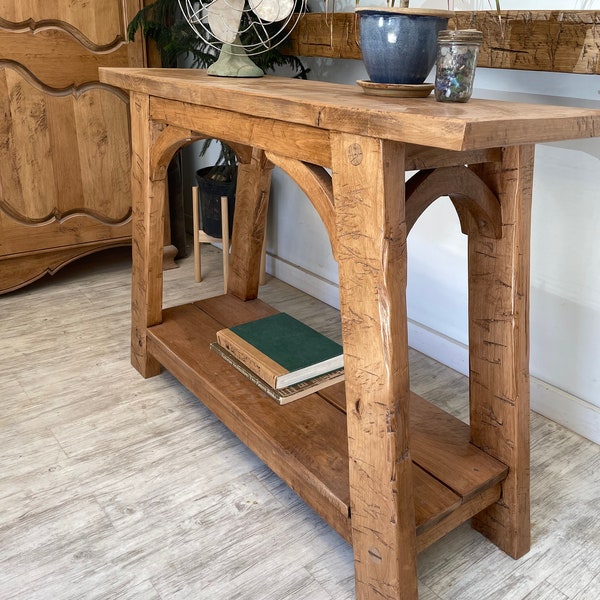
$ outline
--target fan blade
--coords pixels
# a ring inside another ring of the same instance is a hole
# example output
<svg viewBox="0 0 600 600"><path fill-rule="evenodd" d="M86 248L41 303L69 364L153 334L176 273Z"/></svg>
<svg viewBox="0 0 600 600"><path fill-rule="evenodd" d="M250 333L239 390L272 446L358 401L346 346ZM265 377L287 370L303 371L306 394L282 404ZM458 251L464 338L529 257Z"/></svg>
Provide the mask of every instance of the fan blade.
<svg viewBox="0 0 600 600"><path fill-rule="evenodd" d="M288 17L292 13L294 6L294 0L249 0L249 4L252 10L261 20L269 22L274 22L282 20Z"/></svg>
<svg viewBox="0 0 600 600"><path fill-rule="evenodd" d="M244 6L244 0L215 0L207 7L208 17L208 22L213 35L220 41L226 43L233 43L238 33Z"/></svg>

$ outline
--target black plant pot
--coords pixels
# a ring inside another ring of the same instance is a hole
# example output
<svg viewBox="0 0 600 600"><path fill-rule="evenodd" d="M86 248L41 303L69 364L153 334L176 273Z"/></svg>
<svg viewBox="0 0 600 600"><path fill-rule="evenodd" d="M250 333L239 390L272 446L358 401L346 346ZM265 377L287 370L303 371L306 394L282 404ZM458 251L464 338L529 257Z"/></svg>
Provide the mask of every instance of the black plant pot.
<svg viewBox="0 0 600 600"><path fill-rule="evenodd" d="M222 238L221 199L225 195L228 199L228 215L229 235L232 235L235 204L236 176L229 180L222 180L223 178L219 176L220 172L218 167L207 167L196 171L196 178L199 190L200 206L202 229L207 235L218 238Z"/></svg>

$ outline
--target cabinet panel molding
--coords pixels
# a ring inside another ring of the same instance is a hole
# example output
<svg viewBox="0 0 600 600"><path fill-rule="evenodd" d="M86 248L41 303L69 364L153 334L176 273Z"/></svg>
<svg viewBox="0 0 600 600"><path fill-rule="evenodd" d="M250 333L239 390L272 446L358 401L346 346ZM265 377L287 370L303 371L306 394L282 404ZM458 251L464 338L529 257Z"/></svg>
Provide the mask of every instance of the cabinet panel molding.
<svg viewBox="0 0 600 600"><path fill-rule="evenodd" d="M131 243L131 213L129 95L99 82L98 69L102 66L147 66L144 42L140 37L134 42L127 42L127 23L142 6L142 0L106 0L99 2L76 0L0 0L0 293L16 289L82 256L101 249Z"/></svg>

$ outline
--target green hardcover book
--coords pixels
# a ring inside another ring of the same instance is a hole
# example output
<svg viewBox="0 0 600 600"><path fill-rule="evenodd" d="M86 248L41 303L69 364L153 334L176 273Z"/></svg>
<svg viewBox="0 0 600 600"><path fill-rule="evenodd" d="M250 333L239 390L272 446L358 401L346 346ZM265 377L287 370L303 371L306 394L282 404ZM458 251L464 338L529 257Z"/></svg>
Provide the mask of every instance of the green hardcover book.
<svg viewBox="0 0 600 600"><path fill-rule="evenodd" d="M226 329L217 332L217 342L260 378L276 389L284 388L343 367L343 353L340 345L298 320L285 313L277 313L270 316Z"/></svg>

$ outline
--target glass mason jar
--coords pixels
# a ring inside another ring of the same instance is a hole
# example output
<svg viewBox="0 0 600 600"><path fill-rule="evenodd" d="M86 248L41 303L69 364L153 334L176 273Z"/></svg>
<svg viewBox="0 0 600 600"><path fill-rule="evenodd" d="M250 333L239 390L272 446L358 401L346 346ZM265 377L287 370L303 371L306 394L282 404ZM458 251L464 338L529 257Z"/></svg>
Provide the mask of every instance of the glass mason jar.
<svg viewBox="0 0 600 600"><path fill-rule="evenodd" d="M438 35L438 48L436 64L435 97L439 102L467 102L471 97L478 53L483 39L482 32L475 30L443 30Z"/></svg>

